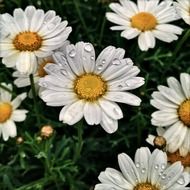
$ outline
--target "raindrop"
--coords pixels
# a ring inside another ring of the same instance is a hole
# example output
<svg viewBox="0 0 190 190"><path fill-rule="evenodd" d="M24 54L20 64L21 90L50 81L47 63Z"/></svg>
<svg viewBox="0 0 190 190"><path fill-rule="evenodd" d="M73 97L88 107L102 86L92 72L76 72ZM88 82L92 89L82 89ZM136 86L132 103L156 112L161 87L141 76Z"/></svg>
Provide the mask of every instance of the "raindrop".
<svg viewBox="0 0 190 190"><path fill-rule="evenodd" d="M123 85L119 84L118 87L118 88L122 89L120 88L123 88Z"/></svg>
<svg viewBox="0 0 190 190"><path fill-rule="evenodd" d="M103 69L103 65L99 65L97 68L99 71Z"/></svg>
<svg viewBox="0 0 190 190"><path fill-rule="evenodd" d="M70 58L71 57L74 57L76 54L76 52L73 48L69 53Z"/></svg>
<svg viewBox="0 0 190 190"><path fill-rule="evenodd" d="M115 58L112 62L113 65L119 65L120 64L120 60L116 59Z"/></svg>
<svg viewBox="0 0 190 190"><path fill-rule="evenodd" d="M86 44L84 48L87 52L91 52L92 50L92 48L90 44L88 44L90 43Z"/></svg>
<svg viewBox="0 0 190 190"><path fill-rule="evenodd" d="M144 173L145 173L146 169L144 168L142 168L141 172Z"/></svg>
<svg viewBox="0 0 190 190"><path fill-rule="evenodd" d="M162 174L161 178L164 179L166 179L166 174Z"/></svg>
<svg viewBox="0 0 190 190"><path fill-rule="evenodd" d="M157 163L154 168L157 170L159 167L159 165Z"/></svg>
<svg viewBox="0 0 190 190"><path fill-rule="evenodd" d="M138 161L136 164L137 169L138 168L140 167L140 163Z"/></svg>
<svg viewBox="0 0 190 190"><path fill-rule="evenodd" d="M91 56L91 60L94 60L94 56Z"/></svg>
<svg viewBox="0 0 190 190"><path fill-rule="evenodd" d="M166 168L166 164L162 164L161 167L161 169L165 170L164 169Z"/></svg>
<svg viewBox="0 0 190 190"><path fill-rule="evenodd" d="M106 61L104 60L102 60L102 64L105 64Z"/></svg>
<svg viewBox="0 0 190 190"><path fill-rule="evenodd" d="M185 184L185 181L183 177L180 177L177 181L178 184L183 185Z"/></svg>

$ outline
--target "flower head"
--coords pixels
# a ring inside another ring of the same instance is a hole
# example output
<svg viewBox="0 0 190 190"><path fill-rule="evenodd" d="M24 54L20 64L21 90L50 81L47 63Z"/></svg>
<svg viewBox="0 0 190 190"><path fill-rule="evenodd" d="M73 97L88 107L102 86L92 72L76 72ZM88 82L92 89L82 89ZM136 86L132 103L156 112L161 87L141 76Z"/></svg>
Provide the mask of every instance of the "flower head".
<svg viewBox="0 0 190 190"><path fill-rule="evenodd" d="M120 4L118 3L110 3L110 7L115 13L110 12L106 13L106 18L110 21L120 26L115 26L111 27L111 30L122 30L121 36L127 39L131 39L138 36L138 43L139 47L142 51L146 51L150 48L154 48L156 43L155 38L156 38L165 42L171 42L178 39L177 34L182 34L182 28L169 24L168 23L175 20L179 17L176 12L172 5L172 1L168 1L166 0L159 3L159 0L137 0L137 5L133 1L127 0L120 0Z"/></svg>
<svg viewBox="0 0 190 190"><path fill-rule="evenodd" d="M158 149L154 150L152 154L148 148L142 147L137 150L135 156L135 161L133 162L129 156L124 153L118 155L118 159L119 165L121 172L111 168L108 168L104 171L100 173L99 177L98 177L101 183L95 186L95 190L106 190L110 189L119 190L124 190L128 189L133 190L159 190L190 189L184 187L190 182L190 178L188 173L183 171L183 167L180 162L176 162L170 166L167 166L167 157L165 153Z"/></svg>
<svg viewBox="0 0 190 190"><path fill-rule="evenodd" d="M62 22L60 17L56 15L54 11L49 11L45 13L42 9L37 9L32 6L28 6L24 11L20 8L14 10L13 16L6 14L2 15L1 23L0 23L3 28L3 32L4 37L0 41L0 57L3 57L2 62L8 67L16 68L19 72L26 74L35 73L37 68L37 58L50 56L52 53L52 51L62 46L71 31L71 27L67 27L67 21Z"/></svg>
<svg viewBox="0 0 190 190"><path fill-rule="evenodd" d="M190 25L190 0L177 0L177 2L174 2L174 4L178 13L183 20L188 24Z"/></svg>
<svg viewBox="0 0 190 190"><path fill-rule="evenodd" d="M125 51L123 49L110 46L104 49L100 54L95 61L95 54L94 47L89 43L80 42L75 45L68 45L66 48L66 55L55 52L54 59L57 64L50 64L46 65L45 69L48 74L43 78L41 78L39 84L45 88L41 93L41 98L50 106L64 106L59 115L59 119L65 123L72 125L79 121L83 116L89 125L100 124L108 133L112 133L116 131L118 127L118 123L117 120L122 118L123 116L121 109L115 102L124 103L135 106L139 106L141 101L137 96L125 91L137 88L144 84L144 79L141 77L136 77L140 70L135 66L133 66L133 62L130 58L125 59L124 56Z"/></svg>
<svg viewBox="0 0 190 190"><path fill-rule="evenodd" d="M175 77L169 77L167 81L169 87L163 86L157 86L159 91L153 92L152 97L151 104L160 111L155 111L152 115L152 119L151 121L153 125L160 127L164 127L164 131L162 136L166 139L168 146L168 151L172 153L179 149L181 155L185 156L190 150L190 140L189 142L190 136L190 75L186 73L182 73L180 76L180 83Z"/></svg>
<svg viewBox="0 0 190 190"><path fill-rule="evenodd" d="M5 141L9 139L9 137L14 137L17 135L16 124L15 126L15 121L18 122L24 121L26 117L26 114L28 111L24 109L17 109L21 103L26 97L26 93L22 93L22 94L17 96L16 98L11 101L12 95L7 91L1 88L0 89L0 133ZM12 90L12 85L10 84L6 85L5 83L1 83L1 85L2 85L11 90Z"/></svg>

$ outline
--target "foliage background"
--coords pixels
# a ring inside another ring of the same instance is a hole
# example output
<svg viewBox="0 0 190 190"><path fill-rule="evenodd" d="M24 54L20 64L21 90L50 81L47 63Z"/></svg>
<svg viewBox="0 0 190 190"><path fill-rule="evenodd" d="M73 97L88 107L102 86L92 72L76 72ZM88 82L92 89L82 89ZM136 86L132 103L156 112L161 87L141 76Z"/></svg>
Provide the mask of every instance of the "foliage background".
<svg viewBox="0 0 190 190"><path fill-rule="evenodd" d="M24 139L24 142L20 144L16 143L16 137L5 142L0 138L0 190L7 190L88 190L93 189L94 185L98 183L98 174L107 167L111 167L118 168L117 161L117 155L122 152L128 153L132 158L137 148L143 146L149 146L145 141L148 134L151 133L155 134L155 127L151 125L150 118L154 109L150 104L151 93L156 90L158 84L166 85L166 80L168 76L174 76L178 78L181 72L185 72L190 73L190 59L189 26L184 23L182 19L174 23L185 29L178 41L169 44L158 41L155 48L146 52L141 52L138 48L136 39L129 41L120 37L120 32L113 32L108 28L113 25L105 20L105 12L109 10L108 5L108 0L40 0L4 0L0 7L1 13L7 12L12 14L14 9L20 7L24 9L27 5L34 5L47 11L51 9L56 11L62 18L68 20L69 24L73 29L69 39L73 44L79 41L92 42L96 49L96 56L104 48L109 45L125 48L126 52L125 57L130 57L141 70L140 76L145 77L146 83L142 88L132 91L142 99L142 103L140 107L131 107L120 103L125 117L119 121L119 128L117 132L111 135L107 134L100 126L87 126L84 120L73 126L67 126L58 121L59 112L61 108L47 107L37 96L35 100L27 98L22 104L22 107L30 111L25 122L17 123L18 135ZM2 64L0 64L0 82L13 83L12 74L13 70L7 68ZM48 139L41 139L40 134L40 128L47 124L52 125L55 131L52 137ZM17 94L25 91L28 92L30 88L24 88L18 89L14 86L13 98Z"/></svg>

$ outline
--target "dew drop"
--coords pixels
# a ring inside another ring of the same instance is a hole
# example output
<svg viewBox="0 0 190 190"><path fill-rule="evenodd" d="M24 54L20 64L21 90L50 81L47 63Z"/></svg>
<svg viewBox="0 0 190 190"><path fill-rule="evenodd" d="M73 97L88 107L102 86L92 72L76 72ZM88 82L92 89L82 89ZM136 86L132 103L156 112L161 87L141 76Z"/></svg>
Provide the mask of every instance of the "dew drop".
<svg viewBox="0 0 190 190"><path fill-rule="evenodd" d="M140 167L140 163L138 161L136 164L137 169L138 168Z"/></svg>
<svg viewBox="0 0 190 190"><path fill-rule="evenodd" d="M92 50L92 48L90 44L86 44L84 48L86 50L84 51L91 52Z"/></svg>
<svg viewBox="0 0 190 190"><path fill-rule="evenodd" d="M107 62L104 60L102 60L102 64L105 64Z"/></svg>
<svg viewBox="0 0 190 190"><path fill-rule="evenodd" d="M141 172L144 173L145 173L146 169L144 168L142 168Z"/></svg>
<svg viewBox="0 0 190 190"><path fill-rule="evenodd" d="M118 87L118 88L122 89L120 88L123 88L123 85L119 84Z"/></svg>
<svg viewBox="0 0 190 190"><path fill-rule="evenodd" d="M157 170L159 167L159 165L157 163L154 168Z"/></svg>
<svg viewBox="0 0 190 190"><path fill-rule="evenodd" d="M166 179L166 174L162 174L161 179Z"/></svg>
<svg viewBox="0 0 190 190"><path fill-rule="evenodd" d="M120 60L116 59L115 58L112 62L113 65L119 65L120 64Z"/></svg>
<svg viewBox="0 0 190 190"><path fill-rule="evenodd" d="M103 69L103 65L99 65L97 68L99 71Z"/></svg>
<svg viewBox="0 0 190 190"><path fill-rule="evenodd" d="M76 54L76 52L73 48L69 53L70 58L71 57L74 57Z"/></svg>
<svg viewBox="0 0 190 190"><path fill-rule="evenodd" d="M94 60L95 59L94 56L90 56L92 57L89 59Z"/></svg>
<svg viewBox="0 0 190 190"><path fill-rule="evenodd" d="M177 181L178 184L183 185L185 184L185 181L183 177L180 177Z"/></svg>
<svg viewBox="0 0 190 190"><path fill-rule="evenodd" d="M161 167L161 169L165 170L164 169L166 168L166 164L162 164Z"/></svg>

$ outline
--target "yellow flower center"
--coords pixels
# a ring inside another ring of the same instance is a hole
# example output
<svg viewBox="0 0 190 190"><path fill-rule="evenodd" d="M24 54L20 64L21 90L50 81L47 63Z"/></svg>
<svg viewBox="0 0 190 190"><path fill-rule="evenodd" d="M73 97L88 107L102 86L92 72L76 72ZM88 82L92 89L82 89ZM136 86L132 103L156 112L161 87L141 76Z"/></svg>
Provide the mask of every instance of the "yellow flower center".
<svg viewBox="0 0 190 190"><path fill-rule="evenodd" d="M131 23L132 27L136 28L144 32L144 31L151 30L155 28L157 24L157 20L154 15L150 14L152 13L145 12L141 12L135 15L131 18Z"/></svg>
<svg viewBox="0 0 190 190"><path fill-rule="evenodd" d="M185 101L179 106L178 113L179 117L182 122L189 127L190 127L190 99Z"/></svg>
<svg viewBox="0 0 190 190"><path fill-rule="evenodd" d="M76 93L80 99L84 99L88 101L94 101L98 99L99 98L104 95L107 90L107 85L105 81L98 75L90 73L86 74L84 74L78 77L74 82L74 89Z"/></svg>
<svg viewBox="0 0 190 190"><path fill-rule="evenodd" d="M161 149L165 148L166 144L166 139L164 137L160 136L156 136L154 139L153 144L154 142L155 147Z"/></svg>
<svg viewBox="0 0 190 190"><path fill-rule="evenodd" d="M4 102L0 103L0 123L3 123L9 119L12 113L12 105L9 103Z"/></svg>
<svg viewBox="0 0 190 190"><path fill-rule="evenodd" d="M43 77L47 75L47 74L44 68L47 64L53 64L53 60L46 60L40 64L37 71L39 77Z"/></svg>
<svg viewBox="0 0 190 190"><path fill-rule="evenodd" d="M37 50L41 47L42 43L42 38L35 32L31 32L27 31L29 32L22 32L20 33L14 38L13 43L16 49L20 51L33 51Z"/></svg>
<svg viewBox="0 0 190 190"><path fill-rule="evenodd" d="M156 186L152 185L149 183L140 183L136 185L133 190L159 190Z"/></svg>
<svg viewBox="0 0 190 190"><path fill-rule="evenodd" d="M181 161L182 165L185 167L190 167L190 152L185 156L184 157L180 155L179 151L177 151L173 153L167 152L168 162L173 163L178 162L176 161Z"/></svg>

